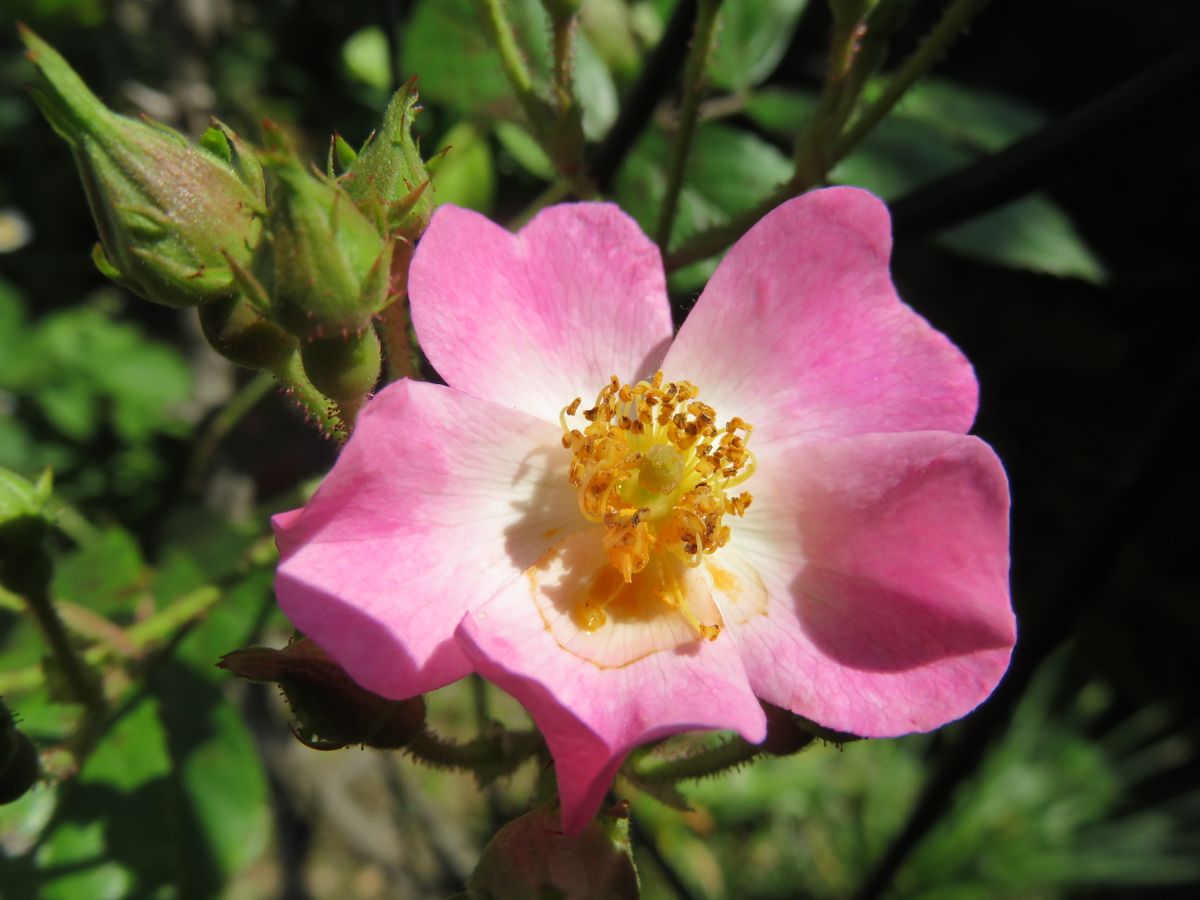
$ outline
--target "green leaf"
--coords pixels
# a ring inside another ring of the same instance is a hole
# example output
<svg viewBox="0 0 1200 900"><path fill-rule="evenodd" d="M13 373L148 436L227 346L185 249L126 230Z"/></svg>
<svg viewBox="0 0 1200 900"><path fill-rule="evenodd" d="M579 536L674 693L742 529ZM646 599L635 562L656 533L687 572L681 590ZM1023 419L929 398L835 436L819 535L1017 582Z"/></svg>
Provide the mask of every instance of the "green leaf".
<svg viewBox="0 0 1200 900"><path fill-rule="evenodd" d="M948 230L937 236L938 243L963 255L994 263L1060 277L1073 277L1096 284L1104 284L1109 273L1079 235L1065 212L1043 195L1034 194Z"/></svg>
<svg viewBox="0 0 1200 900"><path fill-rule="evenodd" d="M742 91L762 82L775 70L792 39L796 25L809 0L736 0L723 5L720 12L716 46L709 63L710 76L715 84L732 91Z"/></svg>
<svg viewBox="0 0 1200 900"><path fill-rule="evenodd" d="M111 410L111 421L118 434L129 442L144 440L156 432L177 430L182 423L177 409L190 395L190 378L186 365L175 351L146 339L135 326L112 320L104 306L105 295L100 295L97 303L55 313L37 322L18 390L28 391L54 425L70 438L81 441L92 438L101 420L101 402Z"/></svg>
<svg viewBox="0 0 1200 900"><path fill-rule="evenodd" d="M82 784L108 784L120 792L127 793L169 773L172 767L164 732L159 720L157 703L148 699L138 704L127 714L121 717L87 761L79 776Z"/></svg>
<svg viewBox="0 0 1200 900"><path fill-rule="evenodd" d="M504 117L517 114L517 106L502 70L479 19L475 0L437 0L418 4L403 34L401 56L406 71L419 73L422 96L426 102L442 103L459 113L481 112ZM518 37L535 70L544 72L549 57L545 22L538 0L519 0L508 5L518 30ZM525 30L519 27L528 21L535 27Z"/></svg>
<svg viewBox="0 0 1200 900"><path fill-rule="evenodd" d="M745 114L760 127L772 135L789 140L796 136L807 123L817 108L818 101L815 93L773 87L756 90L747 97L745 105Z"/></svg>
<svg viewBox="0 0 1200 900"><path fill-rule="evenodd" d="M265 850L271 835L267 781L253 741L237 709L210 680L207 671L215 671L211 658L203 674L188 667L174 667L165 675L162 692L165 705L162 713L175 768L175 774L192 836L185 830L180 835L184 850L188 841L199 839L205 852L185 856L182 878L213 879L232 874L256 860Z"/></svg>
<svg viewBox="0 0 1200 900"><path fill-rule="evenodd" d="M672 246L700 231L727 221L731 216L754 207L791 174L791 163L778 149L752 134L722 125L706 124L697 129L688 163L672 237ZM667 181L666 168L669 150L667 141L659 131L651 131L644 136L618 174L615 193L621 207L631 214L649 234L655 229ZM676 291L687 291L699 286L711 272L713 263L707 260L703 265L672 274L671 288Z"/></svg>
<svg viewBox="0 0 1200 900"><path fill-rule="evenodd" d="M838 164L830 174L833 181L863 186L890 201L973 162L981 153L1005 145L1036 124L1033 113L998 99L981 100L978 109L971 110L965 90L940 84L918 100L911 115L903 109L874 129L855 153ZM1037 193L941 233L935 241L957 253L994 264L1061 277L1076 277L1099 285L1108 275L1064 212L1045 196ZM937 108L935 98L951 98L945 109Z"/></svg>
<svg viewBox="0 0 1200 900"><path fill-rule="evenodd" d="M74 602L109 616L132 609L144 577L144 564L139 546L133 536L123 529L113 527L102 531L96 540L60 559L56 566L52 589L54 596Z"/></svg>
<svg viewBox="0 0 1200 900"><path fill-rule="evenodd" d="M420 74L422 97L427 102L443 104L459 114L525 121L480 21L475 0L438 0L419 4L403 34L401 55L406 70ZM617 95L610 71L582 31L577 34L574 73L576 90L582 108L584 133L591 139L601 136L616 117ZM517 38L526 58L537 88L547 95L551 57L548 23L540 0L512 0L506 4Z"/></svg>
<svg viewBox="0 0 1200 900"><path fill-rule="evenodd" d="M501 121L496 123L494 132L504 150L523 168L531 174L541 179L549 181L555 177L554 166L534 137L518 124Z"/></svg>
<svg viewBox="0 0 1200 900"><path fill-rule="evenodd" d="M176 653L176 659L191 666L202 678L221 684L225 684L228 678L216 668L217 661L222 655L251 641L258 623L271 607L273 575L270 571L258 570L247 576L223 595L221 600L208 612L203 621L193 628L180 643Z"/></svg>
<svg viewBox="0 0 1200 900"><path fill-rule="evenodd" d="M86 442L95 436L100 418L100 411L97 399L90 385L81 380L55 384L45 384L35 393L35 400L42 413L55 428L69 439L79 442Z"/></svg>
<svg viewBox="0 0 1200 900"><path fill-rule="evenodd" d="M603 136L616 119L618 112L618 96L610 70L592 45L587 35L579 31L576 38L574 68L574 87L582 109L582 126L586 139L597 140Z"/></svg>
<svg viewBox="0 0 1200 900"><path fill-rule="evenodd" d="M463 121L447 132L438 149L450 148L438 168L434 184L435 198L438 204L449 203L487 213L490 209L495 191L495 174L491 151L487 138L469 123Z"/></svg>
<svg viewBox="0 0 1200 900"><path fill-rule="evenodd" d="M1018 100L1000 94L967 87L947 80L934 78L922 81L907 92L898 105L896 115L913 121L925 123L936 129L945 139L979 151L995 152L1031 132L1044 122L1047 116Z"/></svg>
<svg viewBox="0 0 1200 900"><path fill-rule="evenodd" d="M390 89L392 81L392 73L386 36L382 28L375 26L369 26L354 32L342 46L342 60L346 71L352 78L380 91L386 91Z"/></svg>

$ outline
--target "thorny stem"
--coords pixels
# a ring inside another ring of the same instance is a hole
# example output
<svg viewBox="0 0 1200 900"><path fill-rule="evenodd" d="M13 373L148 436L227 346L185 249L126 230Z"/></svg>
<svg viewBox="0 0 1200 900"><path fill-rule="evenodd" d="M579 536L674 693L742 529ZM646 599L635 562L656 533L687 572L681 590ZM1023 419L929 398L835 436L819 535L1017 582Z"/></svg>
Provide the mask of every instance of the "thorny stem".
<svg viewBox="0 0 1200 900"><path fill-rule="evenodd" d="M503 70L529 122L534 135L563 178L570 182L572 191L581 197L590 197L596 192L583 174L582 148L583 138L579 123L578 110L571 89L569 63L571 36L555 34L555 96L558 101L553 108L535 91L532 78L505 13L503 0L476 0L489 38L499 56Z"/></svg>
<svg viewBox="0 0 1200 900"><path fill-rule="evenodd" d="M502 0L476 0L491 42L499 56L502 68L517 98L539 137L543 133L542 112L538 98L533 88L532 79L505 13Z"/></svg>
<svg viewBox="0 0 1200 900"><path fill-rule="evenodd" d="M575 18L571 16L561 20L555 20L552 24L553 68L553 79L556 105L559 115L563 115L565 111L572 106L574 98L571 77L571 63L576 27Z"/></svg>
<svg viewBox="0 0 1200 900"><path fill-rule="evenodd" d="M303 369L299 353L295 352L287 360L272 372L287 394L297 402L306 413L306 417L315 423L324 434L340 442L344 441L348 435L332 401L317 390L309 380Z"/></svg>
<svg viewBox="0 0 1200 900"><path fill-rule="evenodd" d="M686 756L666 760L644 759L635 769L634 774L637 779L649 783L674 782L701 778L717 774L726 770L736 768L751 761L764 752L762 747L734 737L713 746L704 747Z"/></svg>
<svg viewBox="0 0 1200 900"><path fill-rule="evenodd" d="M73 643L47 591L43 588L30 591L24 598L42 633L75 701L83 707L83 721L72 743L83 747L90 746L106 716L107 706L100 680Z"/></svg>
<svg viewBox="0 0 1200 900"><path fill-rule="evenodd" d="M822 152L815 150L798 150L798 157L805 157L797 167L796 173L761 204L721 225L698 234L673 253L666 255L665 268L670 271L714 255L727 247L774 207L818 184L834 164L853 149L887 114L908 89L938 61L955 39L990 0L953 0L939 21L913 54L892 77L878 98L865 110ZM814 153L821 162L818 166L806 162L808 153Z"/></svg>
<svg viewBox="0 0 1200 900"><path fill-rule="evenodd" d="M544 746L542 737L537 731L531 730L484 735L465 743L449 740L426 729L403 748L414 759L438 768L471 771L482 783L514 771L521 763L538 753Z"/></svg>
<svg viewBox="0 0 1200 900"><path fill-rule="evenodd" d="M934 27L917 49L890 79L878 98L857 117L836 142L833 149L834 160L844 157L886 116L911 86L938 62L952 43L966 28L974 18L991 0L954 0Z"/></svg>
<svg viewBox="0 0 1200 900"><path fill-rule="evenodd" d="M415 360L419 359L419 347L411 327L407 293L408 272L413 252L413 244L406 240L397 240L392 257L390 275L390 289L395 299L377 315L375 327L383 349L386 383L390 383L406 377L414 377L417 367Z"/></svg>
<svg viewBox="0 0 1200 900"><path fill-rule="evenodd" d="M890 35L898 23L899 12L908 0L883 0L865 16L839 21L836 16L828 69L817 110L796 142L793 152L795 183L810 186L818 184L833 165L833 145L855 108L868 79L882 62Z"/></svg>
<svg viewBox="0 0 1200 900"><path fill-rule="evenodd" d="M697 19L691 47L684 71L683 82L684 92L677 129L669 163L668 180L657 228L657 243L663 251L667 248L675 218L688 155L690 150L705 79L705 68L714 43L716 19L722 0L700 0Z"/></svg>
<svg viewBox="0 0 1200 900"><path fill-rule="evenodd" d="M400 297L379 313L376 322L376 329L383 347L386 379L389 383L408 377L412 377L414 373L413 356L414 350L410 327L410 319L406 297Z"/></svg>

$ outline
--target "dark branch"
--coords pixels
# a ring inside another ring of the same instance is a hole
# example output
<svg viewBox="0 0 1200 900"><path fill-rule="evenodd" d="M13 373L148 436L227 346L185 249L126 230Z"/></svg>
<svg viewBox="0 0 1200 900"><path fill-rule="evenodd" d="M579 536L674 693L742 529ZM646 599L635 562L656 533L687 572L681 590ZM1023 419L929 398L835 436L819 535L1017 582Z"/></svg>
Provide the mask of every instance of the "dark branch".
<svg viewBox="0 0 1200 900"><path fill-rule="evenodd" d="M685 60L689 41L694 30L697 13L697 0L678 0L661 40L647 60L637 81L623 102L617 120L592 155L589 171L602 194L608 191L619 168L650 120L655 109L676 80Z"/></svg>
<svg viewBox="0 0 1200 900"><path fill-rule="evenodd" d="M1116 126L1127 127L1129 118L1153 111L1150 104L1162 101L1200 72L1200 41L1196 41L1062 119L992 155L983 158L909 194L890 205L896 233L906 239L934 233L1006 204L1042 186L1055 174Z"/></svg>

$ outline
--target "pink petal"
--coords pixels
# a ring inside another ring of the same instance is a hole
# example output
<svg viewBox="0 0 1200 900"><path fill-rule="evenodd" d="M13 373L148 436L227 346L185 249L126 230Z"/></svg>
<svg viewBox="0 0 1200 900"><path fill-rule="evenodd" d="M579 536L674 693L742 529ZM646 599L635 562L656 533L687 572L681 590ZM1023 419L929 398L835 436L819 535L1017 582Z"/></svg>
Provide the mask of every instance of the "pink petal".
<svg viewBox="0 0 1200 900"><path fill-rule="evenodd" d="M614 373L624 381L639 379L655 369L673 333L660 254L630 218L612 204L582 203L546 208L515 236L475 212L446 205L437 210L414 255L408 282L413 321L424 352L447 383L470 394L553 421L577 395L589 402Z"/></svg>
<svg viewBox="0 0 1200 900"><path fill-rule="evenodd" d="M702 400L714 406L722 417L740 416L756 428L751 447L798 435L838 435L915 430L968 431L977 408L977 384L969 363L950 341L899 300L889 275L890 224L886 206L867 192L853 188L817 190L782 204L763 218L728 252L685 322L663 365L668 378L689 380L699 386Z"/></svg>
<svg viewBox="0 0 1200 900"><path fill-rule="evenodd" d="M312 638L366 688L389 698L407 698L454 681L472 669L452 635L464 614L512 582L570 528L580 525L574 490L568 484L559 427L444 387L404 380L387 387L369 403L333 469L305 508L274 517L281 560L275 585L280 606L297 627Z"/></svg>
<svg viewBox="0 0 1200 900"><path fill-rule="evenodd" d="M575 627L569 611L598 567L612 568L603 558L598 533L587 532L565 542L519 580L463 620L458 636L476 671L518 699L529 712L554 755L565 832L578 833L595 814L619 767L633 746L692 729L732 728L754 743L765 738L765 717L749 685L734 642L721 635L713 641L700 640L681 618L670 612L618 621L616 615L594 632ZM705 591L702 578L690 584L691 591ZM706 595L691 598L700 606L711 601Z"/></svg>
<svg viewBox="0 0 1200 900"><path fill-rule="evenodd" d="M927 432L898 435L871 435L802 444L754 477L760 489L743 524L716 558L718 600L739 644L755 691L762 698L832 728L874 738L932 729L967 713L989 695L1005 671L1016 635L1008 584L1008 488L1002 466L988 446L974 437Z"/></svg>

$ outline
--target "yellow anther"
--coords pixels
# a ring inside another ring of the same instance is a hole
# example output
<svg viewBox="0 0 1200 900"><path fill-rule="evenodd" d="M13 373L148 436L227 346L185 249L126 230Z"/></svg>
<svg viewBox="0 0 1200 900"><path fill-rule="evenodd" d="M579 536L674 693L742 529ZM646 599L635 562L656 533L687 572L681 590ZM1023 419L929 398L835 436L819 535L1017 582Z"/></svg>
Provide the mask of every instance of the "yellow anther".
<svg viewBox="0 0 1200 900"><path fill-rule="evenodd" d="M756 462L746 446L752 427L736 415L719 428L716 410L698 399L699 389L687 382L666 382L661 370L648 380L627 386L614 376L600 389L594 406L581 412L582 399L577 398L561 411L562 445L572 453L568 479L578 490L578 503L584 517L603 526L603 546L615 584L589 591L589 597L573 614L581 627L593 631L608 621L603 610L621 586L633 584L635 578L650 578L662 588L649 590L665 607L678 608L701 637L715 639L721 626L700 622L688 608L686 591L671 571L681 564L694 567L730 540L730 529L722 520L726 514L741 517L750 506L751 495L744 491L733 497L726 492L752 476ZM572 428L567 419L579 415L585 420L582 428Z"/></svg>

